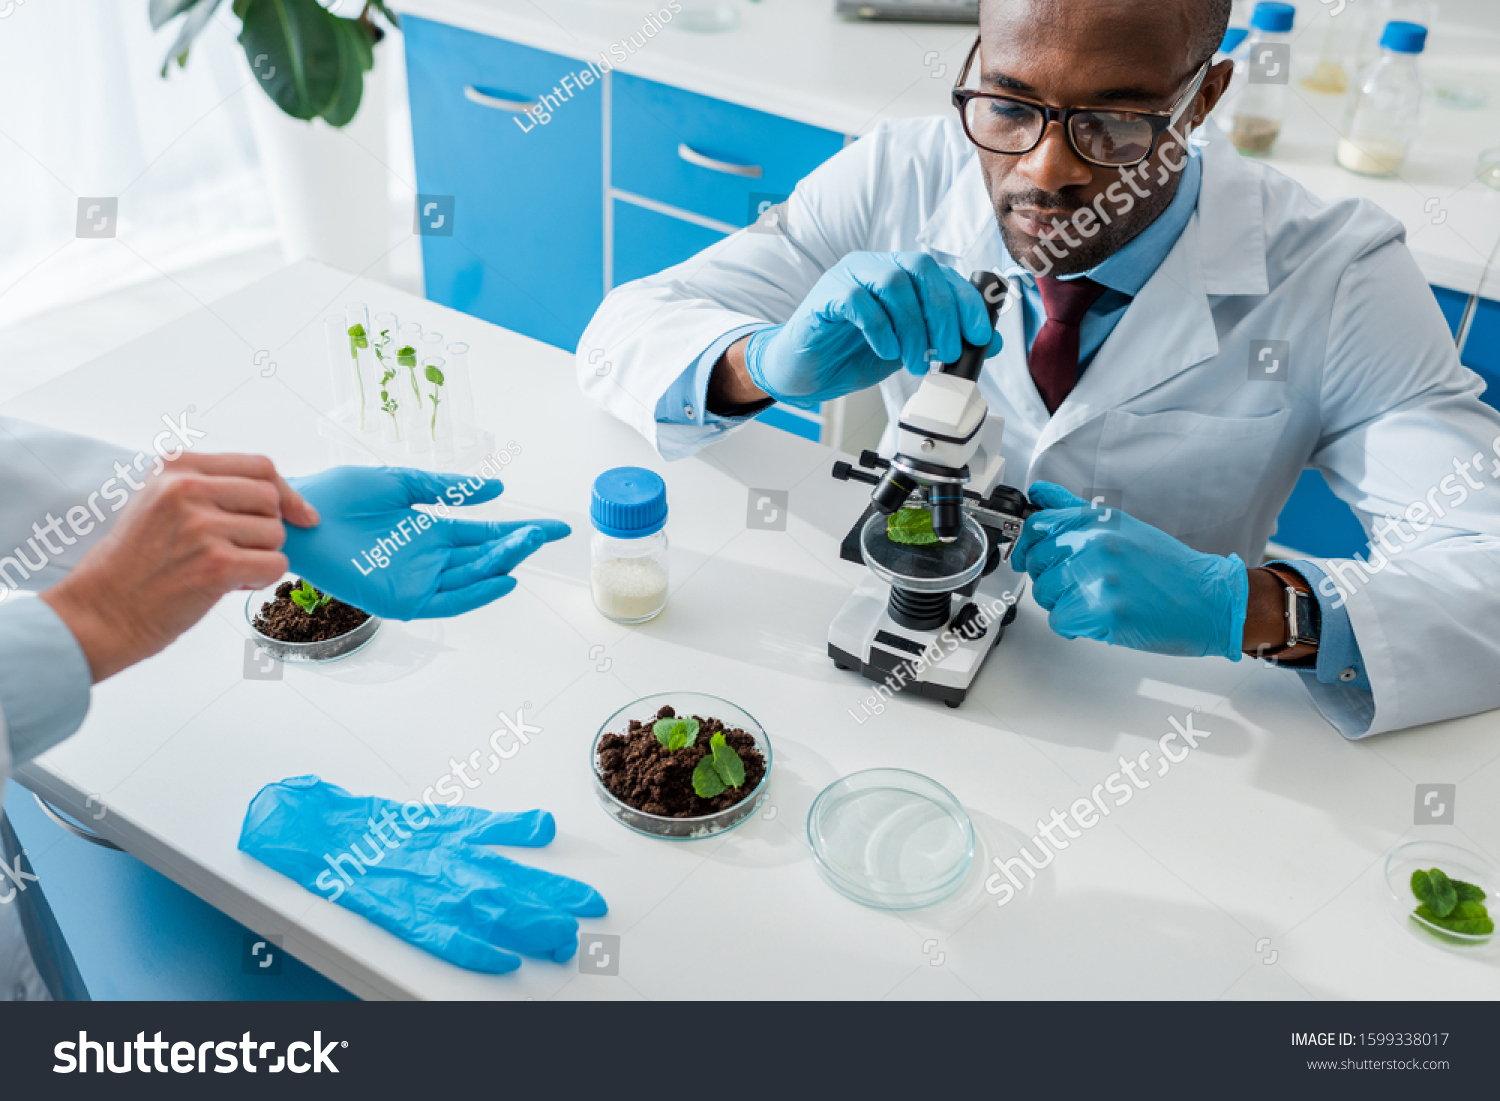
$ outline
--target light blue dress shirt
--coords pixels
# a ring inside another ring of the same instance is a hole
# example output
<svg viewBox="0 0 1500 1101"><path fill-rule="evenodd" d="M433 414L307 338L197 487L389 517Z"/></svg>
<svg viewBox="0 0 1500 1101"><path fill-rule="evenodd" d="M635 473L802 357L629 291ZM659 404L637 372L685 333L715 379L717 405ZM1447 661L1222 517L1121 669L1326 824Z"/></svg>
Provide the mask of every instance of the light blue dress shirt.
<svg viewBox="0 0 1500 1101"><path fill-rule="evenodd" d="M70 736L80 726L88 710L92 677L87 660L73 634L47 603L39 599L11 594L0 608L0 722L8 738L13 767L22 764Z"/></svg>
<svg viewBox="0 0 1500 1101"><path fill-rule="evenodd" d="M1137 295L1173 248L1196 208L1201 188L1202 168L1198 150L1193 147L1172 202L1155 221L1121 249L1085 273L1059 277L1066 280L1088 277L1106 288L1087 313L1080 327L1080 377ZM1325 683L1334 683L1370 692L1368 678L1346 609L1334 605L1317 587L1324 573L1312 563L1298 560L1280 563L1301 574L1311 585L1321 612L1321 635L1316 667L1295 670ZM657 405L656 418L660 423L729 426L746 418L719 417L707 411L706 395L711 372L727 348L737 340L765 326L747 325L722 336L670 386ZM1019 283L1022 293L1024 331L1028 354L1047 315L1034 276L1007 255L1009 266L1004 274ZM1373 716L1374 706L1371 694L1368 711Z"/></svg>

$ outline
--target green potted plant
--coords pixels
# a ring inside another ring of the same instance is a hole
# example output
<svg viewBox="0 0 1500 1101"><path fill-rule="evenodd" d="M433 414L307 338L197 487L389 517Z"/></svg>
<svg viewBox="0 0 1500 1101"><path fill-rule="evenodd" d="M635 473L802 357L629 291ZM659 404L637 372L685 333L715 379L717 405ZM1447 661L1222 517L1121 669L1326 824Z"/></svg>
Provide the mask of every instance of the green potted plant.
<svg viewBox="0 0 1500 1101"><path fill-rule="evenodd" d="M267 93L248 92L234 100L247 110L287 261L311 257L331 266L380 280L394 239L389 224L390 175L386 165L385 81L381 68L374 66L374 47L397 22L383 0L369 0L360 7L342 0L342 7L359 12L352 19L332 13L315 0L149 0L149 16L154 29L176 24L176 35L161 69L165 77L175 61L181 67L210 22L237 20L247 75Z"/></svg>
<svg viewBox="0 0 1500 1101"><path fill-rule="evenodd" d="M319 117L338 128L352 121L363 96L364 74L373 68L373 48L386 33L374 20L376 12L392 26L400 25L383 0L368 0L357 18L340 18L314 0L231 0L231 10L242 26L239 41L259 82L279 108L294 119L307 120ZM149 0L149 15L154 31L182 16L177 36L161 68L165 77L173 61L185 67L191 46L224 0Z"/></svg>

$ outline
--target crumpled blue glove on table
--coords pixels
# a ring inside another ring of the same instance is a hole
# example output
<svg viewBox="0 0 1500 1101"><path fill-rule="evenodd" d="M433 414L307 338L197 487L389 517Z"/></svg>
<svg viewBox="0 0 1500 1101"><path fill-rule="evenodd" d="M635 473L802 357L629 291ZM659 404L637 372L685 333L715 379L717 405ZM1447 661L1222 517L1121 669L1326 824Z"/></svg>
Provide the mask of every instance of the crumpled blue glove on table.
<svg viewBox="0 0 1500 1101"><path fill-rule="evenodd" d="M1249 594L1246 566L1237 555L1219 556L1195 551L1170 535L1119 510L1092 505L1052 482L1035 482L1028 494L1041 509L1027 520L1010 556L1013 568L1026 571L1033 580L1033 597L1050 613L1049 624L1063 638L1089 638L1144 651L1179 656L1217 655L1239 661Z"/></svg>
<svg viewBox="0 0 1500 1101"><path fill-rule="evenodd" d="M320 513L321 523L308 529L287 525L284 549L292 571L333 596L373 615L400 620L454 616L482 606L513 591L517 582L508 574L539 546L570 534L570 526L558 520L489 521L434 518L411 509L414 504L470 505L494 499L504 490L500 481L404 468L340 466L309 476L286 479Z"/></svg>
<svg viewBox="0 0 1500 1101"><path fill-rule="evenodd" d="M518 954L564 962L577 953L577 917L598 917L608 912L604 898L586 884L514 862L480 847L493 844L540 848L555 838L554 818L544 810L504 813L355 796L310 774L267 785L250 801L238 848L309 889L362 916L400 938L458 966L483 973L507 973L520 967Z"/></svg>
<svg viewBox="0 0 1500 1101"><path fill-rule="evenodd" d="M754 384L778 401L804 408L873 386L904 366L915 374L926 374L930 356L943 363L958 359L964 341L990 347L986 357L999 353L1002 338L992 330L983 297L965 278L921 252L880 253L851 252L823 274L786 323L756 331L745 348L747 370Z"/></svg>

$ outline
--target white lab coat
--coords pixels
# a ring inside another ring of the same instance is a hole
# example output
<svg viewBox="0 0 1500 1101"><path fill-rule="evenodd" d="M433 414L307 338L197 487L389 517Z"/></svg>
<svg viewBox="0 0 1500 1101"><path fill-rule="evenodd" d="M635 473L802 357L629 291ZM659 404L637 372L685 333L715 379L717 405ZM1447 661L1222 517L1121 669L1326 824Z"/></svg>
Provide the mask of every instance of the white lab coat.
<svg viewBox="0 0 1500 1101"><path fill-rule="evenodd" d="M1024 487L1041 478L1076 491L1118 490L1125 510L1201 550L1258 561L1302 469L1317 468L1365 523L1404 515L1418 501L1417 523L1386 535L1398 551L1346 586L1348 611L1373 689L1372 695L1340 684L1308 683L1319 708L1349 737L1390 730L1500 707L1500 463L1495 458L1500 416L1479 400L1482 380L1460 365L1448 328L1395 220L1366 200L1320 201L1281 173L1216 141L1206 148L1198 207L1170 253L1129 308L1056 415L1049 416L1028 374L1020 307L1001 317L1006 349L987 363L980 387L992 410L1006 417L1007 482ZM579 342L578 375L584 391L674 459L710 442L723 428L658 425L653 412L668 386L720 336L744 325L785 321L822 273L851 251L921 250L962 272L1005 269L1005 254L977 158L954 118L889 123L844 150L800 183L782 214L787 234L742 231L676 267L612 291ZM1291 354L1281 382L1250 380L1252 341L1287 341ZM888 413L898 411L919 380L901 371L881 385ZM1467 492L1454 463L1484 459Z"/></svg>

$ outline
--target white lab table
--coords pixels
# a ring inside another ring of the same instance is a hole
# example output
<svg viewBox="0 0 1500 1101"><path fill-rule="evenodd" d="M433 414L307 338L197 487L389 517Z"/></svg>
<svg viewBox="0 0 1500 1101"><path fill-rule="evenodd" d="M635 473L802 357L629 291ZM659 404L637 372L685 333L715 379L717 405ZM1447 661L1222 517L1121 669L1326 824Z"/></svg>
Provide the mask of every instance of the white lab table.
<svg viewBox="0 0 1500 1101"><path fill-rule="evenodd" d="M504 473L507 493L483 515L564 517L577 532L522 567L516 593L457 620L385 625L367 650L327 667L286 666L281 680L246 679L244 595L231 597L166 652L100 686L82 731L21 771L20 781L80 817L91 794L108 810L92 827L354 992L373 998L1333 998L1492 998L1500 995L1496 957L1464 959L1420 941L1382 909L1382 859L1404 839L1439 838L1500 855L1500 721L1492 714L1350 744L1319 718L1294 675L1258 663L1170 659L1058 639L1029 598L962 709L900 698L876 716L860 708L871 687L825 656L826 627L861 572L838 558L838 540L866 503L865 489L829 478L831 451L758 424L694 459L663 465L637 436L580 398L570 355L414 298L305 261L5 404L2 412L148 449L162 416L191 408L204 448L268 452L287 473L313 472L336 457L318 424L330 394L321 318L350 299L397 311L471 343L482 424L520 452ZM486 750L500 714L521 710L543 732L465 795L473 807L552 810L560 832L550 848L515 856L595 884L611 908L583 931L619 935L619 976L581 974L577 965L530 961L509 977L466 973L404 943L236 851L246 804L264 783L313 772L356 793L413 799L475 750ZM601 721L634 698L671 688L705 691L739 702L766 726L776 758L765 810L737 831L703 842L666 842L631 834L595 805L588 749ZM917 770L948 786L969 810L979 837L975 863L959 895L927 911L891 914L850 903L821 882L805 844L805 816L818 791L839 776L878 765ZM588 484L600 470L633 462L660 470L670 487L673 591L666 613L644 627L617 627L592 610L587 583ZM982 887L992 858L1014 856L1039 819L1068 807L1188 716L1209 736L1183 761L1062 851L1030 888L1002 909ZM1415 783L1457 783L1457 826L1412 826ZM786 531L747 530L749 488L790 490Z"/></svg>

